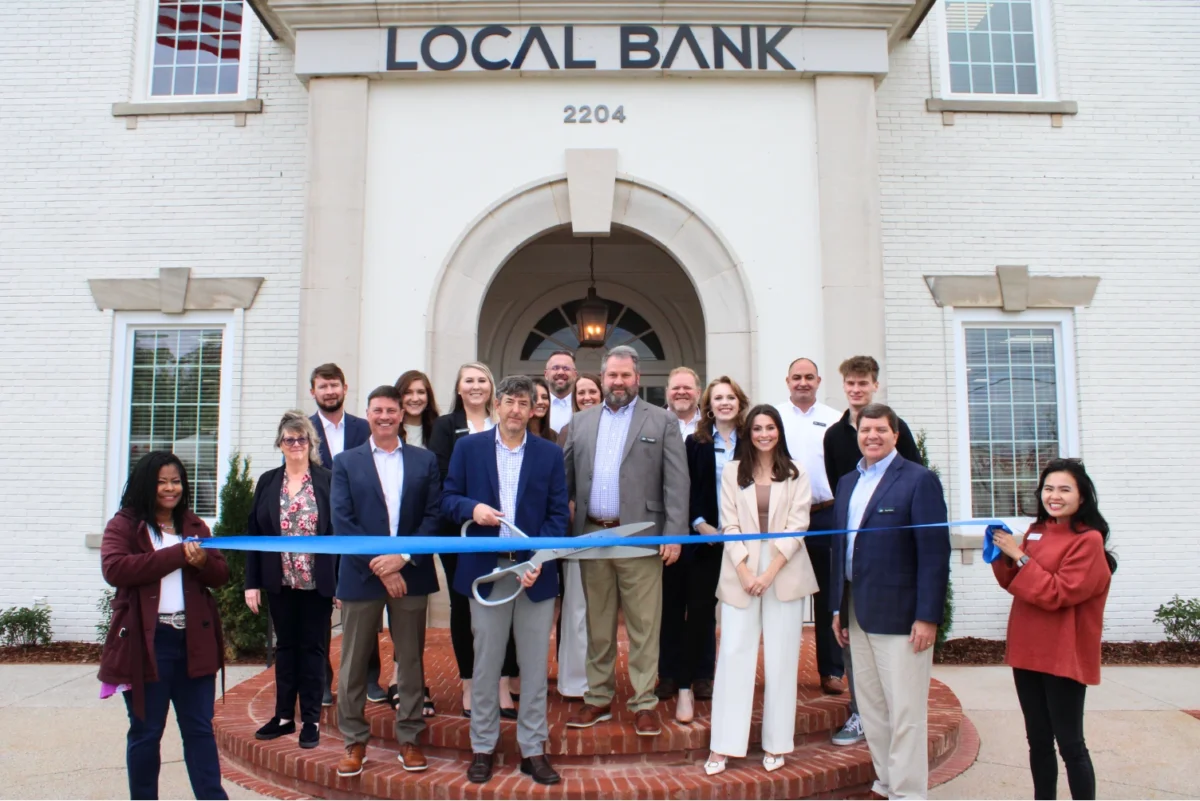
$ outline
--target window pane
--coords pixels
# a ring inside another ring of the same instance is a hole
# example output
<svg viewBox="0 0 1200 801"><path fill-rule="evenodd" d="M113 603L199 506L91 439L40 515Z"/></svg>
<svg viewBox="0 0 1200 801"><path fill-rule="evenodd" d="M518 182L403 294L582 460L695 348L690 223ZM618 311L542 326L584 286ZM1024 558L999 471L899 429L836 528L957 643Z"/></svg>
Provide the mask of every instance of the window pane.
<svg viewBox="0 0 1200 801"><path fill-rule="evenodd" d="M1036 60L1032 8L1030 0L991 2L987 0L945 0L944 6L947 29L946 51L950 68L950 91L957 93L998 94L1036 94ZM1011 67L1015 64L1029 66L1034 71L1025 73Z"/></svg>
<svg viewBox="0 0 1200 801"><path fill-rule="evenodd" d="M967 39L967 34L952 32L948 34L949 44L949 58L951 62L965 62L969 61Z"/></svg>
<svg viewBox="0 0 1200 801"><path fill-rule="evenodd" d="M986 33L972 33L969 38L970 52L970 56L972 63L977 64L991 61L990 36Z"/></svg>
<svg viewBox="0 0 1200 801"><path fill-rule="evenodd" d="M1016 94L1016 85L1015 72L1013 67L1001 65L994 68L994 90L996 94Z"/></svg>
<svg viewBox="0 0 1200 801"><path fill-rule="evenodd" d="M197 76L196 95L206 95L215 94L217 89L217 66L200 66L197 71Z"/></svg>
<svg viewBox="0 0 1200 801"><path fill-rule="evenodd" d="M950 69L951 77L951 91L955 93L968 93L971 91L970 74L970 66L963 64L961 65L951 65Z"/></svg>
<svg viewBox="0 0 1200 801"><path fill-rule="evenodd" d="M1034 43L1034 38L1032 34L1015 34L1013 37L1013 43L1015 62L1023 64L1032 64L1036 62Z"/></svg>
<svg viewBox="0 0 1200 801"><path fill-rule="evenodd" d="M1057 366L1055 362L1054 329L968 327L963 331L971 358L984 364L967 367L971 486L973 514L987 516L1027 514L1041 466L1058 451Z"/></svg>
<svg viewBox="0 0 1200 801"><path fill-rule="evenodd" d="M219 74L218 93L223 94L232 94L238 92L238 68L236 64L231 66L221 66Z"/></svg>
<svg viewBox="0 0 1200 801"><path fill-rule="evenodd" d="M1011 35L1006 34L993 34L991 38L993 55L994 61L998 64L1005 64L1013 62L1013 47Z"/></svg>
<svg viewBox="0 0 1200 801"><path fill-rule="evenodd" d="M216 515L221 340L224 333L218 329L135 330L131 374L128 454L130 471L141 457L151 450L168 450L177 454L188 469L190 481L195 492L194 511L208 518Z"/></svg>
<svg viewBox="0 0 1200 801"><path fill-rule="evenodd" d="M171 0L159 0L156 35L149 93L158 96L182 96L232 94L238 92L238 70L243 12L243 0L178 3Z"/></svg>
<svg viewBox="0 0 1200 801"><path fill-rule="evenodd" d="M1033 32L1033 23L1032 4L1029 2L1017 2L1012 4L1011 10L1012 20L1012 28L1014 31L1027 32Z"/></svg>
<svg viewBox="0 0 1200 801"><path fill-rule="evenodd" d="M169 67L156 67L153 71L152 75L151 94L155 96L170 95L173 78L173 70Z"/></svg>
<svg viewBox="0 0 1200 801"><path fill-rule="evenodd" d="M988 65L973 65L971 69L972 83L972 90L976 93L985 93L989 94L993 93L993 87L991 67Z"/></svg>
<svg viewBox="0 0 1200 801"><path fill-rule="evenodd" d="M1017 84L1017 94L1038 94L1038 88L1036 67L1032 66L1016 66Z"/></svg>
<svg viewBox="0 0 1200 801"><path fill-rule="evenodd" d="M1008 3L1002 2L998 2L993 4L989 19L990 29L994 32L998 31L1003 32L1011 31L1010 7Z"/></svg>

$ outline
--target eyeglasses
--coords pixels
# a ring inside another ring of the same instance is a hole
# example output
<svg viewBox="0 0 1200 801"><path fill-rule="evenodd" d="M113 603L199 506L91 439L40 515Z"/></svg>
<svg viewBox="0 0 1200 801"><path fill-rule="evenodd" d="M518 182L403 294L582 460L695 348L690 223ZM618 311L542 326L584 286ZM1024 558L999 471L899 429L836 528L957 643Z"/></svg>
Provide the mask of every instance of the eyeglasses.
<svg viewBox="0 0 1200 801"><path fill-rule="evenodd" d="M575 368L564 366L556 366L547 368L549 372L554 373L560 372L564 372L568 373L575 372Z"/></svg>
<svg viewBox="0 0 1200 801"><path fill-rule="evenodd" d="M306 445L308 444L309 440L307 436L302 436L300 437L284 437L282 441L285 446L292 447Z"/></svg>

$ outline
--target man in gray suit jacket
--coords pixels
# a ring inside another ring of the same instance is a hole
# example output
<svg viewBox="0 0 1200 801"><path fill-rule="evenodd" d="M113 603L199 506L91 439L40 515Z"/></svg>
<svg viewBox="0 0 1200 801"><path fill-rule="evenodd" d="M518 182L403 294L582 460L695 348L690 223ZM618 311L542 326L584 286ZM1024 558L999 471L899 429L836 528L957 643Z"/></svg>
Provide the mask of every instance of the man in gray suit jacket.
<svg viewBox="0 0 1200 801"><path fill-rule="evenodd" d="M648 534L686 534L690 479L676 417L666 410L638 401L639 372L637 351L622 345L608 352L601 367L605 402L574 416L564 450L568 493L575 503L573 533L579 535L636 522L654 522L654 527ZM634 714L635 734L654 737L662 727L654 713L662 602L662 568L678 560L681 547L673 544L636 558L580 560L587 610L587 675L589 688L582 709L566 723L568 727L585 728L612 719L617 651L618 608L624 615L630 645L628 662L633 695L626 704Z"/></svg>

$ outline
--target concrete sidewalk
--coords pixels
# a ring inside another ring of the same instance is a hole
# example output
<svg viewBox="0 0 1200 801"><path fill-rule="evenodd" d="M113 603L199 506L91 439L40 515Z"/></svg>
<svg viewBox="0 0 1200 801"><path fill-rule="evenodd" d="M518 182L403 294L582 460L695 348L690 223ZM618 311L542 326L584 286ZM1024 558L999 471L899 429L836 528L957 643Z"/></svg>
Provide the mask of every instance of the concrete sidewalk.
<svg viewBox="0 0 1200 801"><path fill-rule="evenodd" d="M97 665L0 665L0 798L49 798L109 799L129 797L125 763L125 737L129 720L121 697L98 699ZM161 748L162 762L159 790L161 798L193 798L182 758L182 742L171 712ZM227 688L261 671L262 667L230 667L226 681ZM227 781L224 786L231 799L256 799L260 796Z"/></svg>
<svg viewBox="0 0 1200 801"><path fill-rule="evenodd" d="M1095 766L1098 798L1200 798L1200 721L1179 710L1200 708L1200 668L1165 666L1161 667L1104 667L1100 686L1088 688L1085 712L1085 738ZM935 666L934 676L951 687L960 700L967 715L979 731L981 743L978 761L961 776L931 791L932 799L983 799L1032 798L1033 790L1023 721L1013 684L1011 669L1004 667L969 667ZM1059 798L1071 798L1060 760Z"/></svg>

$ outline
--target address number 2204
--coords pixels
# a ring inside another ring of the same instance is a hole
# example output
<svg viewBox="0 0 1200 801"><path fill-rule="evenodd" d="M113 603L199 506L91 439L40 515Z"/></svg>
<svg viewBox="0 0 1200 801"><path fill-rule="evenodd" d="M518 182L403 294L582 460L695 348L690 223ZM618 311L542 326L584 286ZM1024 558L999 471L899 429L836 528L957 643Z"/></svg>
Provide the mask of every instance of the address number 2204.
<svg viewBox="0 0 1200 801"><path fill-rule="evenodd" d="M607 105L598 105L594 106L586 105L578 106L568 105L563 108L564 118L563 122L569 124L585 124L596 123L603 124L612 121L624 123L626 118L622 105L611 111Z"/></svg>

